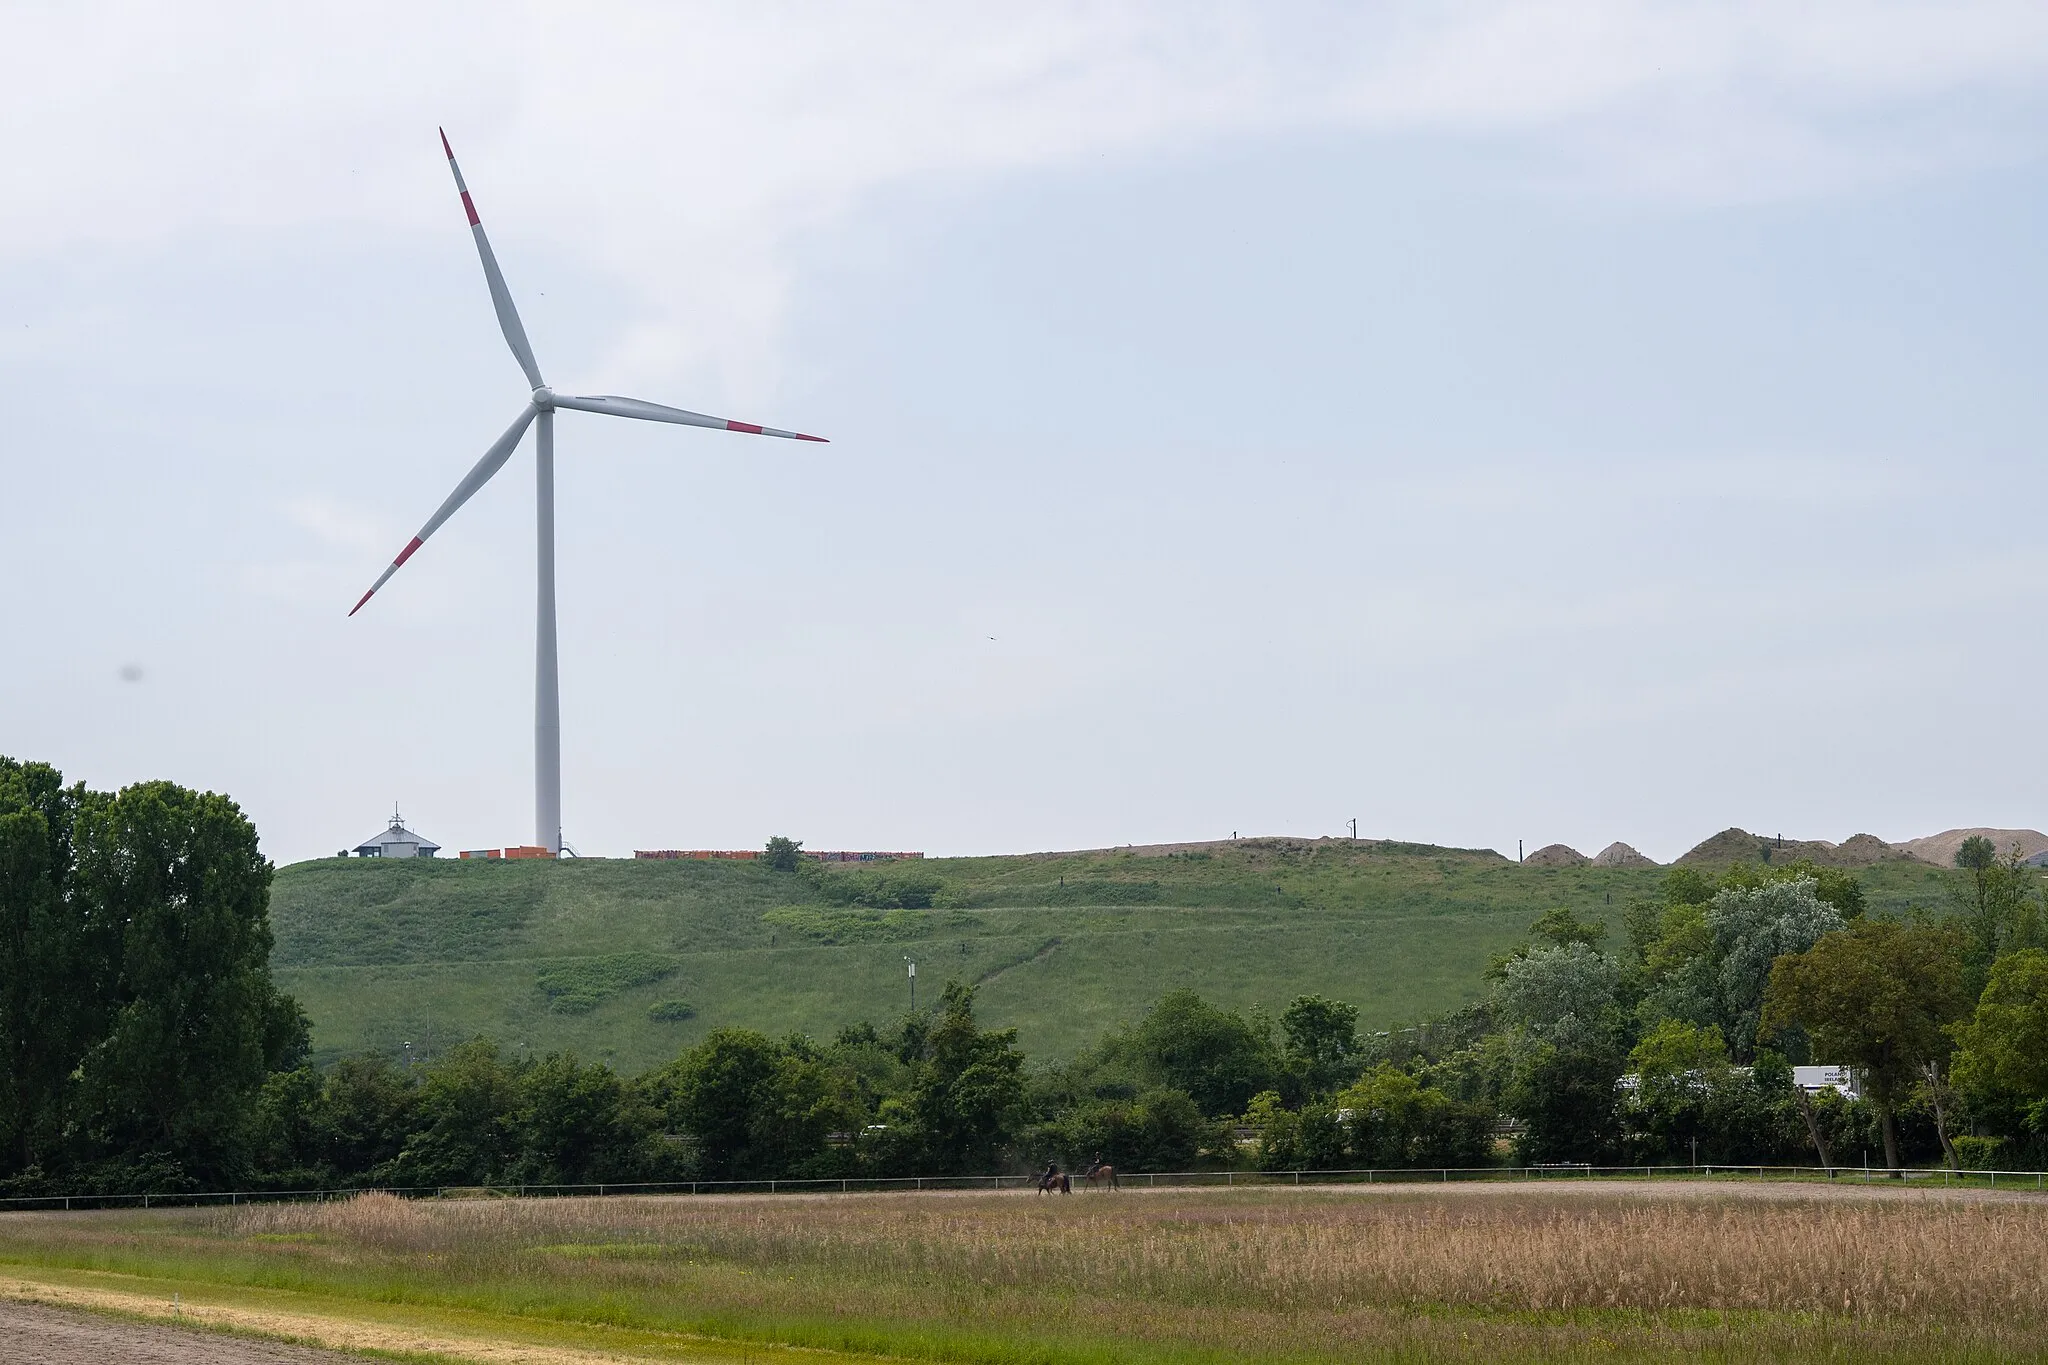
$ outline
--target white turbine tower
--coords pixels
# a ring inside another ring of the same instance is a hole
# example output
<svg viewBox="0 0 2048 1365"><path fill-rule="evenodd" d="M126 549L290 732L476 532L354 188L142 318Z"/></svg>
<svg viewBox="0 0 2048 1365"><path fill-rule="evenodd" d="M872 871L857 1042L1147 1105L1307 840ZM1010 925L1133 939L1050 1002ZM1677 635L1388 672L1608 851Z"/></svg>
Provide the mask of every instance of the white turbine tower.
<svg viewBox="0 0 2048 1365"><path fill-rule="evenodd" d="M537 608L535 709L535 791L536 843L555 855L561 852L561 782L554 548L553 416L556 408L806 441L820 441L824 438L713 417L635 399L612 396L567 396L555 394L545 383L472 200L443 131L441 140L470 224L503 335L531 387L531 398L510 427L499 437L348 614L353 617L431 535L504 466L529 426L537 423Z"/></svg>

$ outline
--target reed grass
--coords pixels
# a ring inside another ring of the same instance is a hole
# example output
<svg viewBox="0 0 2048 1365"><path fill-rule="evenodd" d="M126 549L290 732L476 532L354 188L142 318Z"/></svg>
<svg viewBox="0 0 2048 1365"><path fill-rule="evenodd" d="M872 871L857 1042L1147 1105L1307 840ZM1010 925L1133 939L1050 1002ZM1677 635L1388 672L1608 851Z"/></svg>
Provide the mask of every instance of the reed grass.
<svg viewBox="0 0 2048 1365"><path fill-rule="evenodd" d="M375 1193L336 1203L144 1214L20 1215L0 1221L0 1258L153 1272L204 1267L223 1281L288 1285L374 1298L936 1359L978 1360L1475 1358L2048 1359L2048 1200L1967 1192L1722 1185L1628 1188L1581 1185L1166 1191L1049 1199L1030 1194L820 1196L407 1201Z"/></svg>

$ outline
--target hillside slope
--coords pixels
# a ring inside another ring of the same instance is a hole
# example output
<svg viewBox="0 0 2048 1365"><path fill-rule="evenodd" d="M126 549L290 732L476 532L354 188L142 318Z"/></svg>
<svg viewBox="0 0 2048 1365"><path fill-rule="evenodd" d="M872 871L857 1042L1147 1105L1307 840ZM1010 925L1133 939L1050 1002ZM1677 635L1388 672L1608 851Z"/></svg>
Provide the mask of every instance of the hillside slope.
<svg viewBox="0 0 2048 1365"><path fill-rule="evenodd" d="M1664 872L1653 867L1523 867L1492 852L1367 842L1261 839L1214 845L929 861L913 866L942 880L941 908L884 910L833 905L814 883L751 863L598 861L512 862L321 860L280 868L272 897L279 981L309 1008L319 1057L369 1050L430 1054L477 1033L538 1053L565 1047L633 1071L661 1062L721 1024L828 1035L854 1020L889 1021L908 1005L904 957L916 958L921 1001L951 978L976 983L985 1019L1015 1028L1033 1056L1066 1056L1169 989L1187 986L1228 1007L1277 1010L1298 993L1315 992L1359 1004L1366 1027L1391 1027L1476 998L1486 958L1519 940L1532 917L1558 904L1615 924L1630 899L1655 894ZM1938 900L1944 872L1917 864L1891 863L1864 873L1875 905ZM873 877L875 873L833 868L830 879Z"/></svg>

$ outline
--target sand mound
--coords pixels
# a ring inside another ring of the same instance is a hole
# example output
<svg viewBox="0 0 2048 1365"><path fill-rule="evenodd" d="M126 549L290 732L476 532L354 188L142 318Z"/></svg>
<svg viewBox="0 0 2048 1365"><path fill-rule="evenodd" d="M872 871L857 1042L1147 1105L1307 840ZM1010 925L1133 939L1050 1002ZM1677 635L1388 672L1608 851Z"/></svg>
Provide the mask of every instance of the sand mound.
<svg viewBox="0 0 2048 1365"><path fill-rule="evenodd" d="M1978 836L1990 839L2000 856L2005 856L2017 842L2022 858L2028 858L2048 847L2048 835L2034 829L2008 829L1976 827L1952 829L1938 834L1905 841L1895 845L1897 849L1921 860L1945 867L1953 866L1956 853L1967 838Z"/></svg>
<svg viewBox="0 0 2048 1365"><path fill-rule="evenodd" d="M1656 867L1661 865L1626 843L1617 841L1612 843L1591 859L1593 865L1605 867L1634 868Z"/></svg>
<svg viewBox="0 0 2048 1365"><path fill-rule="evenodd" d="M1543 867L1573 867L1586 865L1589 861L1584 855L1563 844L1554 844L1545 846L1526 855L1524 862L1528 865Z"/></svg>

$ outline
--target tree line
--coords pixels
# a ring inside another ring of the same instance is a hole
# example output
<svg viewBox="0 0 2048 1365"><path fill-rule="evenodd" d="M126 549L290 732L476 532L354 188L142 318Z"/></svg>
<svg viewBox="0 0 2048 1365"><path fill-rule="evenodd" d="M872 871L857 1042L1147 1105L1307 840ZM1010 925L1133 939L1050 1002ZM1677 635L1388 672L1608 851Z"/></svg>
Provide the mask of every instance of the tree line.
<svg viewBox="0 0 2048 1365"><path fill-rule="evenodd" d="M1126 1170L1473 1166L1512 1162L2045 1165L2048 1157L2048 955L2039 875L1980 842L1965 846L1951 902L1899 918L1868 915L1856 876L1810 865L1670 870L1658 896L1627 907L1615 946L1605 925L1557 908L1535 919L1525 941L1489 964L1479 1002L1407 1028L1361 1032L1356 1006L1309 994L1278 1011L1234 1011L1176 990L1067 1061L1029 1063L1011 1031L982 1026L970 987L949 983L929 1008L820 1039L721 1027L665 1065L631 1078L570 1055L512 1056L481 1038L413 1066L379 1055L308 1066L305 1017L268 977L267 867L250 824L229 799L151 782L108 795L65 783L47 765L0 762L0 1192L578 1183L979 1173L1103 1157ZM1792 1066L1817 1061L1854 1067L1860 1099L1794 1087ZM805 875L780 840L771 875Z"/></svg>

